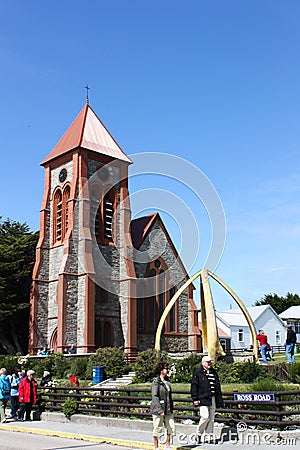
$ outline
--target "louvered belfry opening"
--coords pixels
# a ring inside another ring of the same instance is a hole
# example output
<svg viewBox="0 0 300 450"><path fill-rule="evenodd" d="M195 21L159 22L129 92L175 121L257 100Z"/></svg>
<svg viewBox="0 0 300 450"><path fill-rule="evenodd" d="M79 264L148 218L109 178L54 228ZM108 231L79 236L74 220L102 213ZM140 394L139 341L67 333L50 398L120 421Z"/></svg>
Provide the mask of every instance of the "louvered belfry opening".
<svg viewBox="0 0 300 450"><path fill-rule="evenodd" d="M114 209L112 200L110 199L108 193L104 198L104 235L106 239L112 240L113 236L113 221Z"/></svg>

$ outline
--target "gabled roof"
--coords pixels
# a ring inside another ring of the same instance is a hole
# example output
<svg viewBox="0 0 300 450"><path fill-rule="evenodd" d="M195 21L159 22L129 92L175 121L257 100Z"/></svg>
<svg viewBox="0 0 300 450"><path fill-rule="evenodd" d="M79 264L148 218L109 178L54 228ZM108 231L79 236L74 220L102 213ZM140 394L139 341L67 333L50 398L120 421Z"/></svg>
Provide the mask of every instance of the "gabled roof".
<svg viewBox="0 0 300 450"><path fill-rule="evenodd" d="M184 265L175 247L173 242L170 237L159 214L160 213L155 213L132 220L130 226L132 242L134 247L138 250L146 238L152 227L157 220L161 228L165 235L168 242L174 253L185 275L186 279L190 278L189 277ZM191 284L192 288L195 289L193 284Z"/></svg>
<svg viewBox="0 0 300 450"><path fill-rule="evenodd" d="M44 165L48 162L74 149L79 147L94 151L101 154L130 163L132 162L122 150L90 106L87 103L82 109L65 133L47 157L42 161L41 165Z"/></svg>
<svg viewBox="0 0 300 450"><path fill-rule="evenodd" d="M288 320L289 319L300 319L300 305L295 305L288 308L288 309L279 314L280 318Z"/></svg>
<svg viewBox="0 0 300 450"><path fill-rule="evenodd" d="M224 338L230 339L230 335L229 335L222 330L221 328L217 327L217 329L218 337L221 338L223 337ZM198 322L198 326L201 331L202 331L202 323L200 322Z"/></svg>
<svg viewBox="0 0 300 450"><path fill-rule="evenodd" d="M240 309L233 309L225 311L216 311L216 315L228 326L248 326L247 320L244 315ZM279 321L283 321L277 314L271 306L272 305L258 305L260 306L246 307L254 323L268 308L278 317Z"/></svg>
<svg viewBox="0 0 300 450"><path fill-rule="evenodd" d="M131 229L131 235L133 246L137 249L139 249L146 237L151 227L154 223L158 216L158 213L157 213L145 216L135 219L132 220L130 225Z"/></svg>

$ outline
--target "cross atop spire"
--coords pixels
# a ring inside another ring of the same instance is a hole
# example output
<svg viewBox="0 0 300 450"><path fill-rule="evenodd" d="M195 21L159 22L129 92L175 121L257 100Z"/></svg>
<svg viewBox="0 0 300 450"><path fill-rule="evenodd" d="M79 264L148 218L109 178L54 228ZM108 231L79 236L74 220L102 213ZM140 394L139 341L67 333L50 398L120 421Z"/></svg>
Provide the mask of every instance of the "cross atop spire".
<svg viewBox="0 0 300 450"><path fill-rule="evenodd" d="M89 97L88 92L90 88L89 89L88 83L85 87L86 91L86 104L89 104Z"/></svg>

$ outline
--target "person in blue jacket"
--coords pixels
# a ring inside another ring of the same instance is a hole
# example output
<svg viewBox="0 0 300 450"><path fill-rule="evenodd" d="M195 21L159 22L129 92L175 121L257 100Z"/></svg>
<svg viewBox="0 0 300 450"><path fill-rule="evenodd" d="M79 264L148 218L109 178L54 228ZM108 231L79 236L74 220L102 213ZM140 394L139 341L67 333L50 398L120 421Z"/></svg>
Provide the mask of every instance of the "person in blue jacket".
<svg viewBox="0 0 300 450"><path fill-rule="evenodd" d="M11 387L9 379L7 375L6 374L6 368L1 368L0 371L0 417L1 423L5 423L6 422L5 409L7 405L7 403L10 398Z"/></svg>
<svg viewBox="0 0 300 450"><path fill-rule="evenodd" d="M10 400L11 410L10 414L11 416L14 420L18 420L17 412L19 408L19 394L18 390L20 383L22 379L22 371L19 370L21 369L16 368L12 374L13 375L9 375L9 379L11 384L11 395Z"/></svg>

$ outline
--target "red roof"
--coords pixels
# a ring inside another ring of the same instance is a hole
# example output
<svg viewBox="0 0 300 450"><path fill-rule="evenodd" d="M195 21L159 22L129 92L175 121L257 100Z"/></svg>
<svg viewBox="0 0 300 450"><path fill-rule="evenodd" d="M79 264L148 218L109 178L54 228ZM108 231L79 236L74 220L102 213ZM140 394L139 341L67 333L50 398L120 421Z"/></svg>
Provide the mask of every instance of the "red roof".
<svg viewBox="0 0 300 450"><path fill-rule="evenodd" d="M230 339L230 336L221 329L222 328L217 327L218 337L221 338L225 338ZM201 331L202 331L202 323L200 322L198 322L198 326Z"/></svg>
<svg viewBox="0 0 300 450"><path fill-rule="evenodd" d="M158 216L158 212L150 215L144 216L140 218L134 219L131 222L130 226L131 230L131 234L133 246L137 249L139 249L152 225Z"/></svg>
<svg viewBox="0 0 300 450"><path fill-rule="evenodd" d="M45 165L48 162L74 149L79 147L94 151L128 163L132 162L122 150L90 106L86 104L72 123L68 129L47 157L42 161L41 165Z"/></svg>

